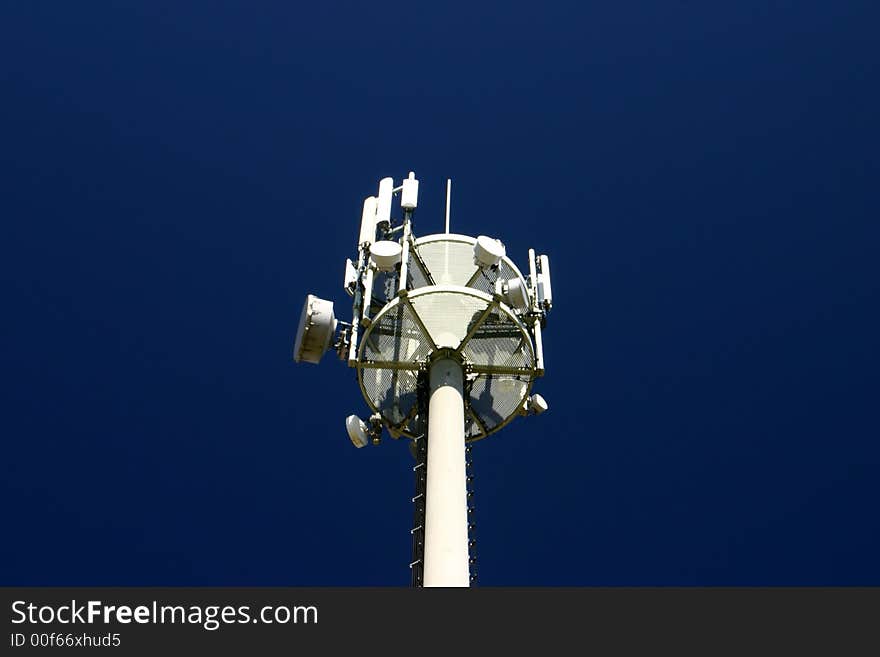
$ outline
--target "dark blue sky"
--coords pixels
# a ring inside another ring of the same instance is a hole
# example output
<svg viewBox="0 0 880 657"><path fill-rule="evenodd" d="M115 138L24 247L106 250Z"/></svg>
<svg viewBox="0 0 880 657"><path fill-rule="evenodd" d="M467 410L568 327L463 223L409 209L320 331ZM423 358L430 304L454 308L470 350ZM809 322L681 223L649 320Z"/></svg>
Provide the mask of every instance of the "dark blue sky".
<svg viewBox="0 0 880 657"><path fill-rule="evenodd" d="M290 351L303 299L309 291L334 300L344 319L349 299L341 290L344 259L353 255L362 201L382 178L416 170L422 189L414 227L419 235L442 231L444 180L453 177L453 231L500 236L519 265L531 246L551 256L556 304L545 335L547 375L536 388L552 406L542 417L521 419L474 447L479 580L482 585L880 584L880 430L878 426L880 53L875 2L338 3L8 2L0 12L0 278L3 290L0 583L13 584L408 585L413 462L404 444L387 440L378 448L352 449L342 419L366 411L353 372L330 356L318 367L292 364Z"/></svg>

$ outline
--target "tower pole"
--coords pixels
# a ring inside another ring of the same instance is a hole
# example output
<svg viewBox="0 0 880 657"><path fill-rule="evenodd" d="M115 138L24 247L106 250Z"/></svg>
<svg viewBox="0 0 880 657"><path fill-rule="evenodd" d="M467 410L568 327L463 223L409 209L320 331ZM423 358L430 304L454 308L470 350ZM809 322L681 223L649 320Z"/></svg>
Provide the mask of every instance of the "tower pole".
<svg viewBox="0 0 880 657"><path fill-rule="evenodd" d="M469 587L469 577L466 462L464 426L463 369L460 363L447 357L432 362L429 372L430 391L428 417L426 504L425 509L424 587Z"/></svg>

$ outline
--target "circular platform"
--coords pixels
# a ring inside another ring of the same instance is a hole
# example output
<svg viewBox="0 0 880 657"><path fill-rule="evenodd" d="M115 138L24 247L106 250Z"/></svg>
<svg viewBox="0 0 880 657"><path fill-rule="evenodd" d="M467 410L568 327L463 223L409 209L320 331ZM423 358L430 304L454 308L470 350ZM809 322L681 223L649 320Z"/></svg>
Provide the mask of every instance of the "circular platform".
<svg viewBox="0 0 880 657"><path fill-rule="evenodd" d="M517 278L526 286L525 278L509 257L503 256L500 260L497 268L491 271L482 271L474 262L474 249L477 239L470 236L444 233L424 236L416 240L410 258L409 273L412 290L429 285L455 285L471 287L493 295L496 280L506 280Z"/></svg>
<svg viewBox="0 0 880 657"><path fill-rule="evenodd" d="M465 374L465 434L468 441L480 439L503 427L518 414L528 396L536 374L534 349L529 331L515 311L486 292L462 285L430 284L412 290L406 296L394 298L378 312L361 339L357 368L360 387L372 410L380 413L392 432L412 437L419 433L418 392L420 377L426 374L432 357L443 355L461 359ZM454 256L449 260L458 267L433 268L433 272L451 272L460 280L469 275ZM445 260L445 255L438 250L437 255Z"/></svg>

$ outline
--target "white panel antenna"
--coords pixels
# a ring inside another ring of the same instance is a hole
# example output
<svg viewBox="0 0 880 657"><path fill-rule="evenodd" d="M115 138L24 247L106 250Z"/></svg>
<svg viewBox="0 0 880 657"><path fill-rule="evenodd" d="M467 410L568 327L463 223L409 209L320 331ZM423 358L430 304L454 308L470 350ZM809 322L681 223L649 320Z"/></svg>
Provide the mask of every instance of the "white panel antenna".
<svg viewBox="0 0 880 657"><path fill-rule="evenodd" d="M376 227L380 230L387 230L390 226L392 198L394 187L393 178L388 177L380 180L376 214Z"/></svg>
<svg viewBox="0 0 880 657"><path fill-rule="evenodd" d="M349 296L353 296L359 279L357 268L351 259L346 259L344 279L344 283L343 287Z"/></svg>
<svg viewBox="0 0 880 657"><path fill-rule="evenodd" d="M552 309L552 292L550 272L549 259L547 255L540 255L538 263L539 270L538 277L538 293L539 303L547 310Z"/></svg>
<svg viewBox="0 0 880 657"><path fill-rule="evenodd" d="M368 245L372 244L375 239L376 225L377 197L370 196L365 199L363 206L360 233L358 241L358 246Z"/></svg>

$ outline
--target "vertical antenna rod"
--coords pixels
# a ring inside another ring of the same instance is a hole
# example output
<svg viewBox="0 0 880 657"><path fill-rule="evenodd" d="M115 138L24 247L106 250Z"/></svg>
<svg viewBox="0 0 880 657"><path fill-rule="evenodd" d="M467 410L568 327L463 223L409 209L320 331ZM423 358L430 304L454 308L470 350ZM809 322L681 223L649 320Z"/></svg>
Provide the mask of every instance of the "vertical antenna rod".
<svg viewBox="0 0 880 657"><path fill-rule="evenodd" d="M447 179L446 207L445 228L445 233L449 235L450 229L450 208L451 186L451 179Z"/></svg>

